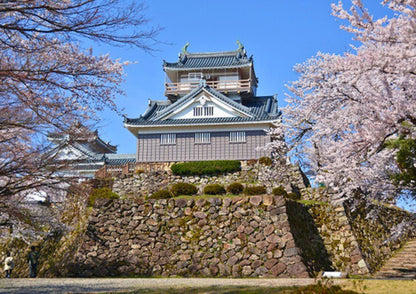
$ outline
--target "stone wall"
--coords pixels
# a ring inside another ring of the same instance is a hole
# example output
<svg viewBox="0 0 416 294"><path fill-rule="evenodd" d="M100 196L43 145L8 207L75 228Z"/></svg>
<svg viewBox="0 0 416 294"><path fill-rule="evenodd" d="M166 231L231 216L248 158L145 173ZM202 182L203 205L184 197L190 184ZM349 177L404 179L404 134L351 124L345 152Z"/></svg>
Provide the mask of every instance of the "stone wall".
<svg viewBox="0 0 416 294"><path fill-rule="evenodd" d="M294 241L286 212L285 200L283 198L264 195L247 197L179 198L165 200L147 200L139 199L134 202L127 200L106 201L102 200L98 201L91 214L87 231L83 242L76 256L72 274L76 276L166 276L247 277L309 277L307 270L301 259L300 252Z"/></svg>
<svg viewBox="0 0 416 294"><path fill-rule="evenodd" d="M226 187L231 183L238 182L249 185L264 185L270 193L274 187L283 186L289 192L297 192L306 188L309 184L302 173L298 165L293 165L289 164L280 166L275 178L271 179L264 175L268 172L269 167L256 164L246 164L242 165L242 171L224 175L216 176L175 176L170 171L154 170L156 171L138 173L130 175L119 176L114 179L113 191L121 196L146 196L159 190L164 189L177 182L185 182L195 184L198 188L200 194L202 194L203 188L208 184L220 184Z"/></svg>
<svg viewBox="0 0 416 294"><path fill-rule="evenodd" d="M334 270L346 273L360 275L368 274L369 270L356 238L352 230L343 206L333 206L323 202L304 205L298 202L290 201L288 204L288 212L291 229L296 241L297 246L301 249L302 255L305 265L309 268L311 272L328 271Z"/></svg>
<svg viewBox="0 0 416 294"><path fill-rule="evenodd" d="M394 252L402 247L405 242L416 237L416 215L400 209L394 206L366 201L362 199L354 199L345 203L345 207L348 219L351 225L351 229L356 237L365 259L367 262L371 272L377 271L387 259L391 257Z"/></svg>

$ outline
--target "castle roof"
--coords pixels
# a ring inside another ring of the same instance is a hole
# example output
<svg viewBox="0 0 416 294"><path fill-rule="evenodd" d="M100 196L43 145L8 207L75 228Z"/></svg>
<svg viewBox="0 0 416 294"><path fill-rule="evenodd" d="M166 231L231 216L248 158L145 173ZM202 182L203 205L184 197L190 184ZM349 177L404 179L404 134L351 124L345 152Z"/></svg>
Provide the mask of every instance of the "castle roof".
<svg viewBox="0 0 416 294"><path fill-rule="evenodd" d="M48 139L57 145L63 146L68 144L73 145L78 147L76 148L81 148L90 154L116 153L117 147L101 139L98 133L98 130L92 131L88 128L83 125L79 122L75 122L69 129L67 132L56 132L48 134Z"/></svg>
<svg viewBox="0 0 416 294"><path fill-rule="evenodd" d="M204 69L227 68L233 68L246 67L252 65L252 57L248 58L246 55L242 55L240 51L236 50L236 51L219 52L207 53L191 53L181 54L178 61L173 63L164 61L163 66L165 70L183 70Z"/></svg>
<svg viewBox="0 0 416 294"><path fill-rule="evenodd" d="M188 125L211 125L227 123L237 123L254 122L275 121L282 114L278 109L277 101L274 96L266 96L254 97L244 100L241 104L234 101L223 94L207 86L202 85L195 89L187 95L181 98L177 101L173 103L165 101L149 101L149 106L145 113L138 118L125 118L124 122L126 126L147 126ZM245 115L230 117L207 117L199 118L177 119L163 118L176 109L177 109L201 93L202 91L206 91L234 109Z"/></svg>
<svg viewBox="0 0 416 294"><path fill-rule="evenodd" d="M186 50L190 43L187 43L184 47L179 55L179 58L177 62L167 62L165 60L163 66L165 71L189 70L200 69L207 69L236 68L243 67L252 66L253 61L252 57L247 57L246 51L241 43L237 41L239 48L234 51L213 52L195 53L191 53Z"/></svg>

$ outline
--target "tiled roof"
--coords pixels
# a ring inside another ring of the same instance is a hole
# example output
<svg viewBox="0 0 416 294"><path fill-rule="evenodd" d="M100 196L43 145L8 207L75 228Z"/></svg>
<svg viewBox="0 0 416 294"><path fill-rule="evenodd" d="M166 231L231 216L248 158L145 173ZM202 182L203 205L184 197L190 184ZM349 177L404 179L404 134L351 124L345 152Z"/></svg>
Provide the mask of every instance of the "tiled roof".
<svg viewBox="0 0 416 294"><path fill-rule="evenodd" d="M197 69L220 68L224 67L229 68L241 67L249 65L252 63L252 57L248 58L245 54L238 50L234 51L221 52L205 53L191 53L181 54L178 61L173 63L164 61L163 65L164 69L176 70Z"/></svg>
<svg viewBox="0 0 416 294"><path fill-rule="evenodd" d="M186 103L191 99L192 99L201 92L205 90L225 103L241 111L247 115L251 116L250 109L241 104L236 102L219 92L213 89L208 86L201 86L196 88L186 95L174 103L167 106L162 109L159 106L159 111L150 119L156 121L157 121L171 111L177 108Z"/></svg>
<svg viewBox="0 0 416 294"><path fill-rule="evenodd" d="M146 111L146 116L141 116L138 118L125 118L124 125L137 126L150 126L183 125L200 125L224 123L233 123L256 122L276 120L282 113L278 110L277 100L272 96L253 97L245 101L241 104L234 101L224 95L213 89L206 86L205 87L201 87L193 91L176 102L169 105L165 103L160 105L155 101L148 106L152 109ZM174 119L170 119L158 120L165 114L181 105L199 93L198 92L203 89L204 89L230 105L244 112L250 116L248 117L233 117L211 118Z"/></svg>
<svg viewBox="0 0 416 294"><path fill-rule="evenodd" d="M128 163L132 163L136 162L136 155L134 154L106 154L106 161L105 161L107 165L123 165Z"/></svg>

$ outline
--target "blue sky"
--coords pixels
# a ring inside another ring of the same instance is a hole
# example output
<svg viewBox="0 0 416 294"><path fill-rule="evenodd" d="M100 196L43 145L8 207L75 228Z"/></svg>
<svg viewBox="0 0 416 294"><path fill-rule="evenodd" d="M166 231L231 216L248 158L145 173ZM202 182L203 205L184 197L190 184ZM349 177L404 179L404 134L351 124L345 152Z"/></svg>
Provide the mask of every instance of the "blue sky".
<svg viewBox="0 0 416 294"><path fill-rule="evenodd" d="M278 94L279 105L285 106L285 84L297 78L292 68L295 64L304 62L319 51L338 54L350 50L353 36L338 27L344 22L331 15L331 0L261 0L255 1L237 0L179 0L175 1L155 0L144 1L147 7L145 14L151 25L164 27L157 39L162 43L155 46L156 51L150 54L134 48L120 48L92 45L95 53L109 53L112 58L138 62L126 68L126 82L121 86L127 94L118 99L117 103L128 117L137 117L146 110L148 99L159 100L167 99L163 96L165 75L162 69L163 59L172 62L176 61L178 54L185 43L189 42L188 52L203 52L226 51L237 49L236 39L240 41L245 47L249 56L253 54L255 71L259 79L258 95L271 95ZM136 138L123 127L123 119L113 113L107 111L102 113L102 120L98 127L102 138L118 146L118 153L136 153ZM391 11L380 5L378 0L363 0L369 11L378 17L383 17ZM350 7L350 0L344 0L344 7Z"/></svg>
<svg viewBox="0 0 416 294"><path fill-rule="evenodd" d="M188 52L203 52L226 51L237 49L236 39L244 45L248 55L253 55L255 71L259 79L258 96L278 94L279 106L285 106L285 95L288 91L285 86L288 82L298 79L292 68L320 52L340 54L351 50L353 35L339 28L344 22L331 15L331 5L339 0L259 0L255 1L241 0L178 0L174 1L158 0L144 0L147 7L145 14L150 21L150 25L164 27L157 39L162 43L153 47L156 51L150 54L134 48L120 48L92 45L95 53L109 53L112 58L138 62L126 67L126 82L121 86L127 94L118 99L117 103L127 116L131 118L137 117L146 110L148 99L163 100L165 75L162 68L163 60L173 62L177 60L178 54L186 43L190 43ZM108 111L102 113L102 122L98 125L101 136L106 140L118 146L118 153L136 153L136 138L123 127L123 118ZM392 15L392 11L381 5L381 0L362 0L370 12L376 18ZM344 6L349 9L351 5L350 0L343 0ZM400 206L409 207L400 200Z"/></svg>

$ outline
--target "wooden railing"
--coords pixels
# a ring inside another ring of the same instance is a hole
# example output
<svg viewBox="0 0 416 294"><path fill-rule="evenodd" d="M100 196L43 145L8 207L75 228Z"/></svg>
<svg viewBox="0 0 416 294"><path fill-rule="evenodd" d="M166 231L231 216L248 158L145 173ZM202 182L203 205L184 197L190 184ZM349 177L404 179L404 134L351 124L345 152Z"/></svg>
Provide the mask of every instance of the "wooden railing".
<svg viewBox="0 0 416 294"><path fill-rule="evenodd" d="M115 166L105 165L95 172L95 179L104 179L122 175L130 175L136 173L148 172L159 171L170 171L172 164L179 162L138 162L134 163L129 163L122 165ZM251 160L241 160L241 166L242 170L246 170L248 166L252 166L258 163L258 159L253 159Z"/></svg>
<svg viewBox="0 0 416 294"><path fill-rule="evenodd" d="M95 178L106 178L121 175L127 175L140 172L148 172L158 170L170 170L170 166L176 162L162 162L142 163L138 162L136 163L128 163L123 165L113 166L109 165L105 165L95 172Z"/></svg>
<svg viewBox="0 0 416 294"><path fill-rule="evenodd" d="M221 81L206 81L206 84L210 87L222 92L230 91L231 92L243 92L241 91L251 92L251 88L252 84L250 79L245 79L241 80ZM186 93L193 89L198 87L200 84L199 80L194 82L169 83L165 83L165 95L172 94L176 95Z"/></svg>

